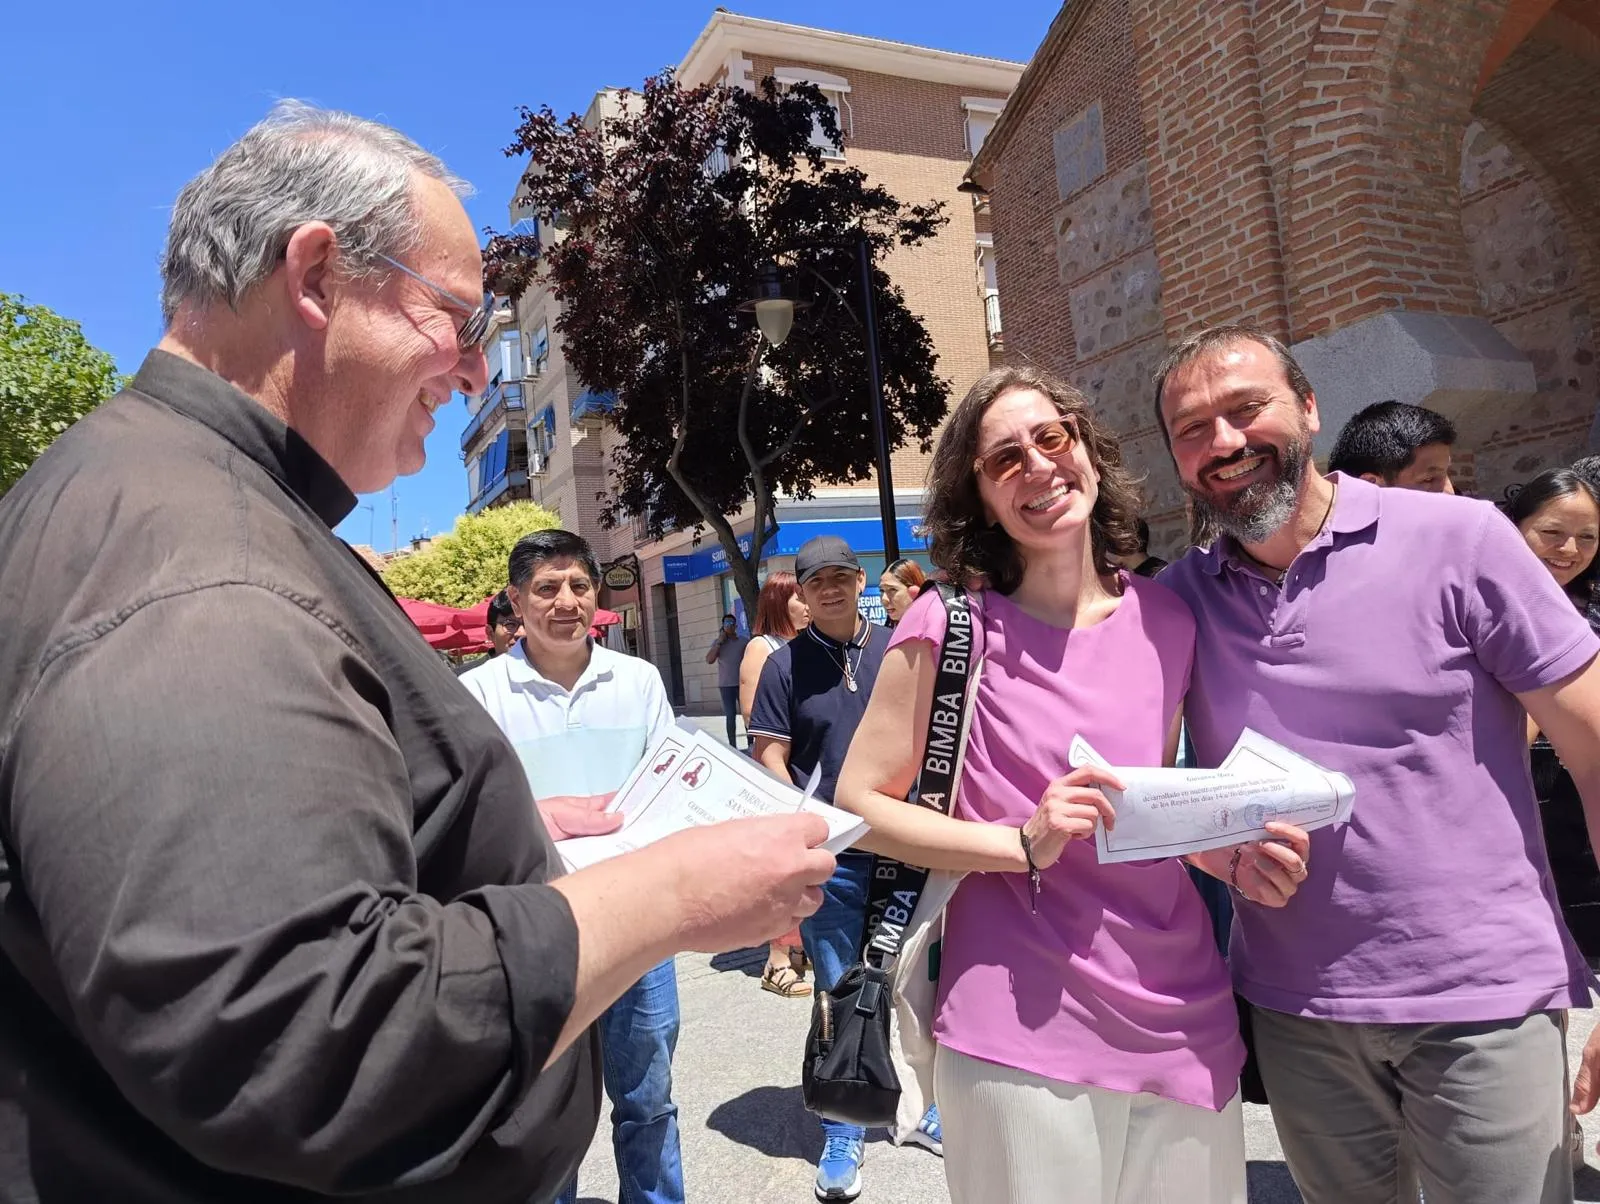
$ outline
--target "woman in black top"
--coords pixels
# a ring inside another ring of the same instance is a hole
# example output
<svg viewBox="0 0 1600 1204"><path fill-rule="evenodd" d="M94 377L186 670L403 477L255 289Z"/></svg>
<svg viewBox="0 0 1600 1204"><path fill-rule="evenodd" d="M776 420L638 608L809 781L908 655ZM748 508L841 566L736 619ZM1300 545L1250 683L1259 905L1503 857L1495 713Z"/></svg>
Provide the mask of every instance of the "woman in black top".
<svg viewBox="0 0 1600 1204"><path fill-rule="evenodd" d="M1533 550L1580 610L1596 624L1595 585L1600 573L1600 496L1586 479L1566 468L1541 473L1516 492L1503 507ZM1570 774L1560 762L1548 741L1530 723L1531 762L1548 854L1565 923L1591 967L1600 963L1600 870L1590 845L1581 801Z"/></svg>

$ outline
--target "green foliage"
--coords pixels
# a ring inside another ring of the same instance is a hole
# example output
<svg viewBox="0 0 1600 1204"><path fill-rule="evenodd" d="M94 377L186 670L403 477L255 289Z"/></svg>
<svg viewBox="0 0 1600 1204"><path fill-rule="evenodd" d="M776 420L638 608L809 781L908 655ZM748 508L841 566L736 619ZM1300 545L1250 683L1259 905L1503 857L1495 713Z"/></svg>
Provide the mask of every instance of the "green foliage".
<svg viewBox="0 0 1600 1204"><path fill-rule="evenodd" d="M450 534L437 538L424 550L394 561L383 574L388 585L396 595L458 608L472 607L507 584L507 561L512 547L524 534L560 526L559 514L530 501L520 501L487 509L476 515L461 515Z"/></svg>
<svg viewBox="0 0 1600 1204"><path fill-rule="evenodd" d="M0 292L0 496L10 489L39 455L66 429L122 387L112 357L87 342L78 323L61 317L42 305L28 305L22 296Z"/></svg>

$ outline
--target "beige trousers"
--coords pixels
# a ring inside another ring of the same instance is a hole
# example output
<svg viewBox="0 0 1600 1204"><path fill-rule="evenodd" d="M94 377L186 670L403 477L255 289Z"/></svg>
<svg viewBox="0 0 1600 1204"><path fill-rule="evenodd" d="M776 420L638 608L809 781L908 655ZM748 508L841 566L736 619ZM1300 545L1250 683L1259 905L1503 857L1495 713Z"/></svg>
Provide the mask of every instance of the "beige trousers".
<svg viewBox="0 0 1600 1204"><path fill-rule="evenodd" d="M966 1056L940 1045L934 1067L935 1094L940 1110L947 1181L954 1204L1246 1204L1247 1188L1241 1101L1237 1094L1220 1113L1147 1094L1132 1094L1062 1082Z"/></svg>

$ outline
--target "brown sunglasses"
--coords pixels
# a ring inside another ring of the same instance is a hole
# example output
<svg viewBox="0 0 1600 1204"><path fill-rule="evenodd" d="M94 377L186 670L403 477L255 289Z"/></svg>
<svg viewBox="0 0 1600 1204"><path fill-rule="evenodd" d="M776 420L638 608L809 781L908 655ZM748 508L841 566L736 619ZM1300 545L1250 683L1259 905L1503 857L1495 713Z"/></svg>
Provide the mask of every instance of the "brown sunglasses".
<svg viewBox="0 0 1600 1204"><path fill-rule="evenodd" d="M1010 441L999 444L974 461L974 467L995 484L1003 484L1024 470L1028 448L1035 448L1048 459L1057 460L1069 454L1079 441L1077 429L1070 419L1062 419L1036 427L1030 440L1020 442Z"/></svg>

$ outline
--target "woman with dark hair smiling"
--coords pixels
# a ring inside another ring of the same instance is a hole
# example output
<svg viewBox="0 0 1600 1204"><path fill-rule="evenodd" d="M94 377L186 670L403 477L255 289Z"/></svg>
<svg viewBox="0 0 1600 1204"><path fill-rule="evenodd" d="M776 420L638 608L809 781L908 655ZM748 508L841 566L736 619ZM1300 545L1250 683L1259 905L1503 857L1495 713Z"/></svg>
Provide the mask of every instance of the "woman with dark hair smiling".
<svg viewBox="0 0 1600 1204"><path fill-rule="evenodd" d="M1595 625L1594 597L1600 570L1600 495L1587 477L1570 469L1555 469L1539 474L1510 496L1501 507L1577 608ZM1591 969L1600 966L1600 869L1589 841L1581 800L1573 778L1530 718L1531 766L1546 847L1564 923ZM1575 1166L1583 1162L1583 1133L1574 1116L1569 1134L1569 1153Z"/></svg>
<svg viewBox="0 0 1600 1204"><path fill-rule="evenodd" d="M1539 474L1513 493L1502 507L1531 548L1581 610L1588 611L1600 571L1600 561L1595 558L1600 542L1600 496L1587 478L1571 469L1552 469Z"/></svg>
<svg viewBox="0 0 1600 1204"><path fill-rule="evenodd" d="M1245 1204L1246 1184L1239 1074L1244 1057L1231 985L1199 897L1178 860L1100 865L1092 837L1116 816L1100 788L1120 785L1106 769L1070 767L1067 750L1078 733L1113 765L1172 765L1193 656L1195 623L1186 605L1163 585L1120 570L1115 559L1136 550L1136 492L1113 436L1097 427L1085 396L1055 377L1031 369L1001 368L983 377L955 410L933 456L925 518L934 562L956 582L985 584L969 591L977 678L962 777L950 815L904 804L922 758L947 610L929 589L901 620L841 776L835 802L867 819L873 830L860 847L920 866L966 874L946 910L935 1013L933 1089L945 1122L945 1168L954 1204L1043 1204ZM1278 840L1201 853L1192 860L1262 906L1283 906L1303 878L1309 840L1297 827L1270 825Z"/></svg>

